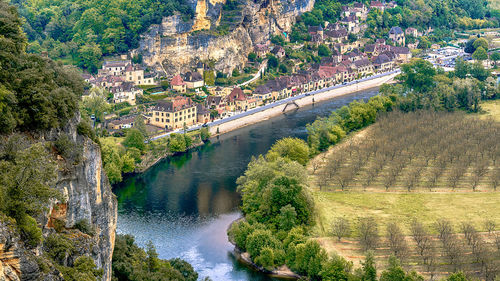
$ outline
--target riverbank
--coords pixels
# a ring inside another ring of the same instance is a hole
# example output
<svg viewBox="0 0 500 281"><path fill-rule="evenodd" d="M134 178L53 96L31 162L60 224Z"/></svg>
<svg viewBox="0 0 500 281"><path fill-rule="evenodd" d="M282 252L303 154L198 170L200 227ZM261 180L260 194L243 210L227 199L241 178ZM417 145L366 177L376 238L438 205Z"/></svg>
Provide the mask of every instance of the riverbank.
<svg viewBox="0 0 500 281"><path fill-rule="evenodd" d="M261 122L299 108L305 106L361 91L367 90L381 86L382 84L390 82L400 72L398 70L350 82L345 85L338 85L306 93L278 101L259 108L253 109L226 119L217 120L208 124L209 131L212 137L221 135L238 129L247 126ZM165 153L140 166L135 173L142 173L156 164L163 159L174 154L171 153ZM201 142L193 145L189 149L180 153L185 153L191 149L205 144ZM199 126L188 130L191 131L203 128ZM152 138L154 140L161 139L157 136Z"/></svg>
<svg viewBox="0 0 500 281"><path fill-rule="evenodd" d="M378 75L351 82L345 85L338 85L307 93L281 100L263 107L250 110L246 112L227 119L218 120L208 124L210 133L214 136L219 135L253 124L260 122L298 108L345 95L373 88L378 87L393 80L395 76L399 74L399 70L394 71Z"/></svg>

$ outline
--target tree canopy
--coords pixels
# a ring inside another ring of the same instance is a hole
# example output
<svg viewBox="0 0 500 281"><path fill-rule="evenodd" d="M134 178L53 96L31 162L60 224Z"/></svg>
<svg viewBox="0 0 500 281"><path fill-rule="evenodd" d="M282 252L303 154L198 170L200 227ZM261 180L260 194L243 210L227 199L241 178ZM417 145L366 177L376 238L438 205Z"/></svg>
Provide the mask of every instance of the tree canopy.
<svg viewBox="0 0 500 281"><path fill-rule="evenodd" d="M26 39L21 27L21 21L14 7L0 0L0 32L1 36L0 45L0 134L11 132L15 130L46 130L64 125L76 112L78 99L83 92L83 83L81 78L74 69L69 68L37 55L25 53Z"/></svg>

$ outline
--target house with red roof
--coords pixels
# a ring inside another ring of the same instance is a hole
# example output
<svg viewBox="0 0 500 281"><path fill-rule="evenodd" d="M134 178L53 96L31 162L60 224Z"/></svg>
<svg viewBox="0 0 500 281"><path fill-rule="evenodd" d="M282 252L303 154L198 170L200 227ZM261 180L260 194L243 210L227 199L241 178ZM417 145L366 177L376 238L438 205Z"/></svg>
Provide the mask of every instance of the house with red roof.
<svg viewBox="0 0 500 281"><path fill-rule="evenodd" d="M171 81L170 83L171 89L180 93L185 93L187 90L187 85L183 80L181 76L181 75L177 74L179 75L174 76Z"/></svg>

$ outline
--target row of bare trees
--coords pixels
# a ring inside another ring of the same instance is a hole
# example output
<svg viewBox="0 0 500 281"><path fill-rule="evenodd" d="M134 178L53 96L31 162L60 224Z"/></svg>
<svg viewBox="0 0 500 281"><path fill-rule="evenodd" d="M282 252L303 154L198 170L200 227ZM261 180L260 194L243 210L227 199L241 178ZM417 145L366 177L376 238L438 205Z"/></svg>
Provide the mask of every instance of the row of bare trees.
<svg viewBox="0 0 500 281"><path fill-rule="evenodd" d="M392 190L405 190L410 191L420 188L453 190L459 188L490 190L496 190L500 184L500 123L490 120L479 120L461 113L448 113L429 111L419 111L411 113L392 112L380 118L367 132L366 136L359 138L350 138L330 155L313 161L313 170L317 176L317 183L321 190L341 189L342 191L355 188L382 188L387 191Z"/></svg>
<svg viewBox="0 0 500 281"><path fill-rule="evenodd" d="M374 217L360 218L353 227L348 219L344 217L339 217L334 220L331 228L333 236L340 241L354 233L362 251L372 250L379 251L387 251L408 266L417 264L417 270L428 274L432 280L439 271L463 271L472 276L486 280L494 280L496 275L500 274L500 233L495 232L496 224L493 220L486 220L483 226L486 231L480 232L471 222L465 222L455 227L449 220L440 219L429 228L416 219L412 220L409 225L409 230L406 234L398 223L394 222L388 223L385 228L385 237L380 235L379 226Z"/></svg>

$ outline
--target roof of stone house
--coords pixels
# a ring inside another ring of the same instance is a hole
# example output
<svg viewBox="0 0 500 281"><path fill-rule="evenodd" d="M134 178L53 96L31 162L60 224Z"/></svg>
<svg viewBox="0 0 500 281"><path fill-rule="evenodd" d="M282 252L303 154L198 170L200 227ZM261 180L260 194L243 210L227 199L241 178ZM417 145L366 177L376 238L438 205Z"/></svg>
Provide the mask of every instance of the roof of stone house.
<svg viewBox="0 0 500 281"><path fill-rule="evenodd" d="M130 92L133 90L136 90L136 88L132 82L125 82L120 85L121 86L112 87L110 90L111 93Z"/></svg>
<svg viewBox="0 0 500 281"><path fill-rule="evenodd" d="M370 6L373 7L383 7L384 5L379 1L371 1Z"/></svg>
<svg viewBox="0 0 500 281"><path fill-rule="evenodd" d="M308 29L308 33L316 33L320 31L323 31L323 27L320 25L318 26L309 26Z"/></svg>
<svg viewBox="0 0 500 281"><path fill-rule="evenodd" d="M381 64L386 63L391 61L387 55L386 54L382 54L378 56L373 59L373 63L376 64Z"/></svg>
<svg viewBox="0 0 500 281"><path fill-rule="evenodd" d="M203 79L203 78L201 74L197 72L186 72L184 76L184 81L193 82L202 81Z"/></svg>
<svg viewBox="0 0 500 281"><path fill-rule="evenodd" d="M405 47L391 46L390 50L395 53L398 54L409 54L410 52L409 48Z"/></svg>
<svg viewBox="0 0 500 281"><path fill-rule="evenodd" d="M271 51L271 53L276 54L280 52L284 52L284 50L282 46L275 46Z"/></svg>
<svg viewBox="0 0 500 281"><path fill-rule="evenodd" d="M253 92L255 94L261 95L263 94L267 94L271 92L271 91L267 86L263 85L258 85L260 86L257 86Z"/></svg>
<svg viewBox="0 0 500 281"><path fill-rule="evenodd" d="M181 76L179 74L175 76L172 79L170 84L173 86L180 86L185 84Z"/></svg>
<svg viewBox="0 0 500 281"><path fill-rule="evenodd" d="M336 30L326 30L325 32L325 36L331 37L334 38L342 38L348 35L348 33L346 29L344 28Z"/></svg>
<svg viewBox="0 0 500 281"><path fill-rule="evenodd" d="M402 34L404 33L402 29L400 28L402 27L397 26L396 27L392 27L390 30L389 34L393 34L397 35Z"/></svg>
<svg viewBox="0 0 500 281"><path fill-rule="evenodd" d="M180 96L175 98L171 101L159 101L157 105L153 107L153 110L162 111L172 112L181 110L187 108L194 106L192 100L188 97L180 97Z"/></svg>
<svg viewBox="0 0 500 281"><path fill-rule="evenodd" d="M222 97L220 96L208 96L207 99L207 103L209 104L213 103L218 104L222 101Z"/></svg>
<svg viewBox="0 0 500 281"><path fill-rule="evenodd" d="M235 100L242 101L247 99L246 96L241 88L238 87L234 87L230 94L226 96L226 100L233 101Z"/></svg>
<svg viewBox="0 0 500 281"><path fill-rule="evenodd" d="M362 60L358 60L353 63L357 68L362 67L364 67L369 65L372 63L367 59L360 59Z"/></svg>
<svg viewBox="0 0 500 281"><path fill-rule="evenodd" d="M203 104L199 103L197 104L196 105L197 114L199 115L203 115L209 113L209 111Z"/></svg>

